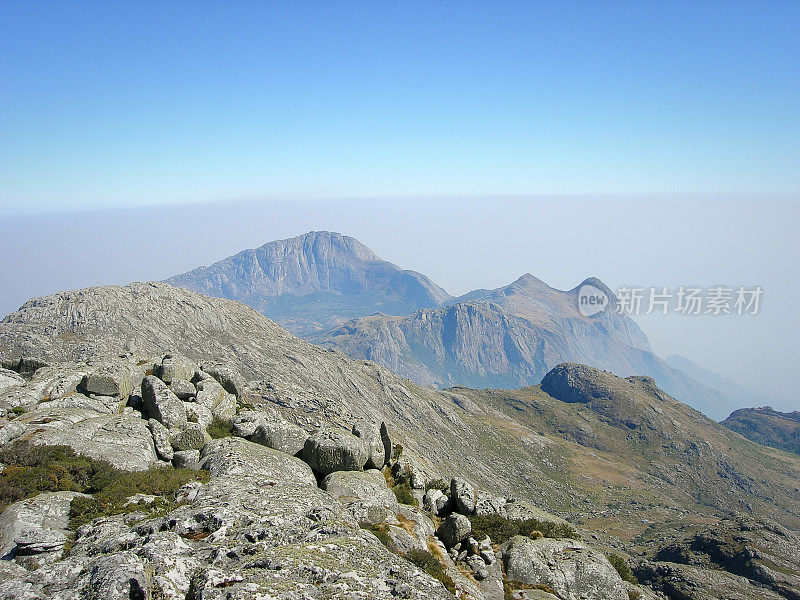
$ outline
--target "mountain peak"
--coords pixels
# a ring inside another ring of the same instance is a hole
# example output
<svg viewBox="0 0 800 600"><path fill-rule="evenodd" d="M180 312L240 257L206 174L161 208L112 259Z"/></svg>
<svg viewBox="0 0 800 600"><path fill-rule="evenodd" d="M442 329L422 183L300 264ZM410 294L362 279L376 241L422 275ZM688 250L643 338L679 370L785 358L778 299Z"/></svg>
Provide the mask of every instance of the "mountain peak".
<svg viewBox="0 0 800 600"><path fill-rule="evenodd" d="M340 324L349 319L381 312L392 315L407 314L423 308L438 307L451 296L422 274L401 268L382 259L355 238L328 231L311 231L296 237L267 243L258 248L244 251L207 267L202 267L166 280L170 284L212 296L237 300L249 305L297 334L305 335Z"/></svg>

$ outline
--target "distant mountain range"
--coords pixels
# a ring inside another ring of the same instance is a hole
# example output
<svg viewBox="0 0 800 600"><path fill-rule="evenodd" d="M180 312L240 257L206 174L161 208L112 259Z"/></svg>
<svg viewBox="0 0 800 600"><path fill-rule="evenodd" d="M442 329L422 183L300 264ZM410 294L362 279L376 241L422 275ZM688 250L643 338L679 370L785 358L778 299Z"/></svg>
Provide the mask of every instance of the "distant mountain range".
<svg viewBox="0 0 800 600"><path fill-rule="evenodd" d="M455 298L419 272L405 270L382 259L354 238L331 232L313 232L291 239L271 242L253 250L246 250L212 265L169 278L167 283L212 296L238 300L252 307L297 334L321 345L335 347L352 357L371 360L421 384L442 387L462 385L478 388L537 385L550 368L562 362L580 362L624 376L651 375L665 391L718 421L743 404L740 387L677 356L665 361L653 354L646 336L633 320L610 309L588 318L578 311L577 296L581 286L588 283L604 291L614 304L614 294L600 281L591 277L569 291L556 290L528 273L504 287L493 290L479 289Z"/></svg>

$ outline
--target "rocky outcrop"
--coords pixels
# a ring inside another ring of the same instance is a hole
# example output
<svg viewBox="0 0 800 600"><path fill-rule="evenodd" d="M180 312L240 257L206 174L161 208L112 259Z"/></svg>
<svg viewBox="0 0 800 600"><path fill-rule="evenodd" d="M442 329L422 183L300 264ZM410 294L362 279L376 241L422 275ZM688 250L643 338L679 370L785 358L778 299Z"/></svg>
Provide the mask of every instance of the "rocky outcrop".
<svg viewBox="0 0 800 600"><path fill-rule="evenodd" d="M64 559L29 570L5 568L0 579L0 599L50 598L57 600L86 597L116 600L158 597L178 600L193 595L205 598L312 598L345 597L443 599L451 597L440 583L384 548L373 536L361 530L338 501L318 488L310 468L298 459L239 438L228 438L209 443L204 451L204 464L210 469L211 481L187 491L188 501L165 516L146 520L131 528L123 515L95 521L79 529L72 548Z"/></svg>
<svg viewBox="0 0 800 600"><path fill-rule="evenodd" d="M323 479L320 486L343 504L349 513L358 523L382 523L393 519L400 509L399 505L392 491L387 487L385 479L382 473L376 470L361 471L338 471L330 474Z"/></svg>
<svg viewBox="0 0 800 600"><path fill-rule="evenodd" d="M437 530L437 535L448 548L455 546L466 539L472 531L471 523L467 517L461 514L454 513L450 515L444 520Z"/></svg>
<svg viewBox="0 0 800 600"><path fill-rule="evenodd" d="M59 492L44 493L8 506L0 516L0 560L15 560L20 563L33 567L58 560L68 539L68 525L70 504L74 498L84 495L74 492L63 491Z"/></svg>
<svg viewBox="0 0 800 600"><path fill-rule="evenodd" d="M318 473L323 476L327 475L336 471L362 471L369 455L366 445L362 439L346 432L329 429L320 429L312 434L305 442L302 454L305 461Z"/></svg>
<svg viewBox="0 0 800 600"><path fill-rule="evenodd" d="M654 557L657 561L690 566L698 569L726 571L732 575L747 579L753 585L768 589L790 600L800 600L800 558L795 549L800 547L800 535L776 524L742 516L722 520L718 523L704 528L690 537L662 548ZM714 573L700 576L695 572L686 576L687 570L680 566L665 568L644 565L641 569L641 576L662 590L670 587L670 575L674 573L676 581L683 579L690 581L699 579L703 581L716 579Z"/></svg>
<svg viewBox="0 0 800 600"><path fill-rule="evenodd" d="M182 403L163 381L154 376L146 376L141 384L143 404L147 415L163 424L168 429L177 429L185 426L187 422L185 410Z"/></svg>
<svg viewBox="0 0 800 600"><path fill-rule="evenodd" d="M352 433L356 436L362 439L366 445L368 453L366 468L371 469L381 469L388 462L390 457L386 456L384 441L381 432L387 430L384 423L379 426L366 421L362 420L353 425Z"/></svg>
<svg viewBox="0 0 800 600"><path fill-rule="evenodd" d="M614 568L603 554L575 540L553 539L544 538L534 539L516 536L503 545L501 550L507 578L524 584L542 586L551 589L563 600L628 600L628 595L622 580Z"/></svg>

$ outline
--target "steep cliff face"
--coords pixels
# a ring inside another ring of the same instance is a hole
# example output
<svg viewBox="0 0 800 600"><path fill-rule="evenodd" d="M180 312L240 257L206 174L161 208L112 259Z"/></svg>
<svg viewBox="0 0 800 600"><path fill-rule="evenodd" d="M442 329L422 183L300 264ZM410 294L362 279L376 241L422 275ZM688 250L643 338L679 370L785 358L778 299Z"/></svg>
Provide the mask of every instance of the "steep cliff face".
<svg viewBox="0 0 800 600"><path fill-rule="evenodd" d="M256 249L246 250L208 267L201 267L169 279L167 283L212 296L238 300L275 320L293 332L302 335L329 328L346 320L380 311L389 314L406 314L421 308L439 306L450 296L422 274L402 269L381 259L365 246L353 238L330 232L310 232L302 236L268 243Z"/></svg>
<svg viewBox="0 0 800 600"><path fill-rule="evenodd" d="M461 385L473 387L519 387L538 384L549 369L561 362L577 362L608 370L622 376L642 374L654 377L661 387L677 398L716 419L723 419L732 410L728 400L719 392L701 385L680 371L669 366L651 351L646 337L633 320L609 310L587 318L578 311L578 291L586 282L602 289L613 299L613 295L603 283L592 277L570 291L555 290L529 274L510 285L496 290L479 290L453 300L444 308L422 310L405 317L374 315L352 321L327 334L321 333L308 338L321 345L338 348L350 356L372 360L421 384L442 387Z"/></svg>

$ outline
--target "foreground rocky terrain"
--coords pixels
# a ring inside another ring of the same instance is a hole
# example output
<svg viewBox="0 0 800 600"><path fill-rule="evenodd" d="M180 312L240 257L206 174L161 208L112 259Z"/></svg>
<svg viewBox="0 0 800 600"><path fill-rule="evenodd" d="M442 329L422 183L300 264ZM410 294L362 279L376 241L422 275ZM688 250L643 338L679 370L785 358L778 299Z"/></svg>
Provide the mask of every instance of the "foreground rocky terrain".
<svg viewBox="0 0 800 600"><path fill-rule="evenodd" d="M106 493L78 485L15 501L0 516L4 552L0 589L6 597L240 598L405 597L539 598L729 598L728 589L746 590L741 597L794 598L799 504L800 458L752 443L666 395L647 377L622 378L580 365L559 365L536 387L510 391L420 388L371 363L358 362L301 341L246 306L155 283L81 290L33 300L1 322L0 451L25 458L19 447L72 448L81 455L106 460L128 473L161 466L177 474L203 474L179 487L100 505L112 515L76 510ZM0 477L23 473L19 458ZM624 580L630 567L644 588Z"/></svg>

